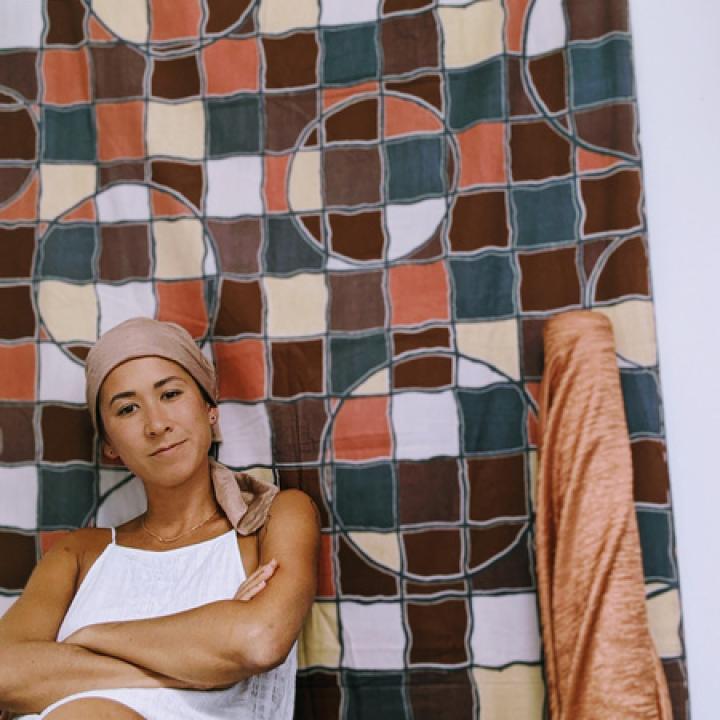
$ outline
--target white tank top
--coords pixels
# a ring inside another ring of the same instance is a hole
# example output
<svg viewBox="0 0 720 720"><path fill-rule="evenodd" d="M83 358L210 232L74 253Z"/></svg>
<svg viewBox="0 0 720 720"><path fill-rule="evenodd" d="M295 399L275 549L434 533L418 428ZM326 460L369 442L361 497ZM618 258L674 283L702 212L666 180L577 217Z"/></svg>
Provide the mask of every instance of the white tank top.
<svg viewBox="0 0 720 720"><path fill-rule="evenodd" d="M234 530L209 540L177 549L157 552L116 545L114 527L112 539L91 567L78 590L58 631L57 640L61 641L80 628L95 623L151 618L187 610L213 601L232 598L246 577ZM293 713L296 665L295 645L285 662L275 669L240 682L229 688L218 690L139 689L135 688L98 690L74 694L54 703L38 716L26 716L43 718L54 709L72 700L87 697L107 698L123 703L149 720L291 720Z"/></svg>

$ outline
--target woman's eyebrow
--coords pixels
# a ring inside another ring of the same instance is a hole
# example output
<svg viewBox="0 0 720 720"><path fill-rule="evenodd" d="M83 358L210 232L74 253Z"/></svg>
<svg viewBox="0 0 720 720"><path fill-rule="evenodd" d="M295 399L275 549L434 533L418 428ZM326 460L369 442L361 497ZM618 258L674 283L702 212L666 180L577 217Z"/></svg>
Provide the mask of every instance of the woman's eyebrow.
<svg viewBox="0 0 720 720"><path fill-rule="evenodd" d="M169 376L160 380L159 380L153 384L153 389L159 389L170 382L175 381L185 382L184 379L178 376ZM136 396L137 392L133 390L128 390L115 394L110 400L110 405L111 405L118 400Z"/></svg>
<svg viewBox="0 0 720 720"><path fill-rule="evenodd" d="M154 389L157 389L172 381L176 381L185 382L182 377L176 376L169 376L156 382L153 386Z"/></svg>

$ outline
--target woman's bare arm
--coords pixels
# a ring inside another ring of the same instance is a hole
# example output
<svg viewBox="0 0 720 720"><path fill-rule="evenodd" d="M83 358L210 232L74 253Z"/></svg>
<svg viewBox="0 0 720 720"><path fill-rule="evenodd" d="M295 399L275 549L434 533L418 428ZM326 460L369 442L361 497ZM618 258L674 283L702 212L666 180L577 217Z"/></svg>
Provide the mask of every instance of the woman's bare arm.
<svg viewBox="0 0 720 720"><path fill-rule="evenodd" d="M275 498L261 544L260 563L265 565L276 559L277 567L266 588L246 603L236 599L215 602L176 614L150 619L93 625L78 631L66 640L93 651L121 659L191 684L223 686L277 666L285 659L299 633L315 594L319 531L316 509L306 494L288 489Z"/></svg>
<svg viewBox="0 0 720 720"><path fill-rule="evenodd" d="M75 693L102 688L139 687L148 688L171 687L183 688L198 687L134 666L128 662L97 654L77 646L45 641L30 641L20 643L0 653L0 662L2 666L3 685L0 706L16 713L37 713L56 701Z"/></svg>
<svg viewBox="0 0 720 720"><path fill-rule="evenodd" d="M100 655L84 648L55 642L58 629L74 595L79 573L79 555L93 530L84 530L70 535L59 543L38 563L21 597L0 620L0 707L20 713L39 712L53 702L74 693L100 688L119 687L162 687L187 685L122 660Z"/></svg>

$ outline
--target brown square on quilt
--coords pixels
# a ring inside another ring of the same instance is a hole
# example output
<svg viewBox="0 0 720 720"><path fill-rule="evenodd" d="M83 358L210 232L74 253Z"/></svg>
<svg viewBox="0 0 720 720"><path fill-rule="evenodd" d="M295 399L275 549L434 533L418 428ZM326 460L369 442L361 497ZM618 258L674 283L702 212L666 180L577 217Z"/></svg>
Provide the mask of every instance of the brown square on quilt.
<svg viewBox="0 0 720 720"><path fill-rule="evenodd" d="M425 603L407 602L407 615L410 634L410 664L428 663L449 665L467 662L466 638L468 633L468 611L467 602L463 599L450 599L439 602Z"/></svg>
<svg viewBox="0 0 720 720"><path fill-rule="evenodd" d="M319 393L323 391L324 383L324 367L323 340L313 340L289 342L281 341L272 342L271 350L272 366L272 394L276 397L291 397L304 393Z"/></svg>

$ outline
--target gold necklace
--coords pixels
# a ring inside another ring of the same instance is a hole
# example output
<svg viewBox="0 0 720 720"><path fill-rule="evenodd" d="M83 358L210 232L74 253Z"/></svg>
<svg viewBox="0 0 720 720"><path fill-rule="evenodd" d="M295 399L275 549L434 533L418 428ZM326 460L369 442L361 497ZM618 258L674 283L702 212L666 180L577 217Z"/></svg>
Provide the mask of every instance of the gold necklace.
<svg viewBox="0 0 720 720"><path fill-rule="evenodd" d="M204 526L218 514L219 510L216 508L210 516L190 529L170 538L163 538L147 528L145 521L145 515L143 515L142 522L142 526L145 531L154 538L163 543L170 543L188 535Z"/></svg>

